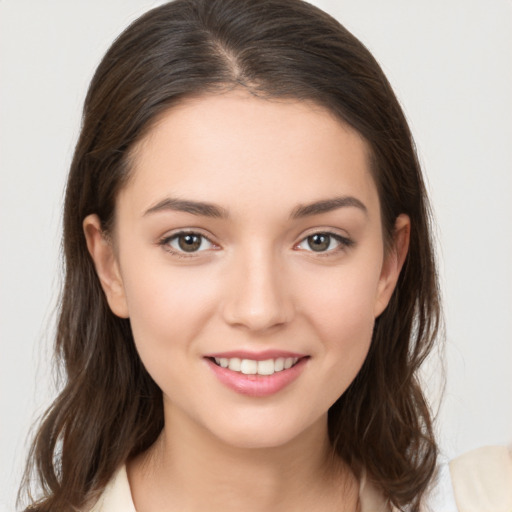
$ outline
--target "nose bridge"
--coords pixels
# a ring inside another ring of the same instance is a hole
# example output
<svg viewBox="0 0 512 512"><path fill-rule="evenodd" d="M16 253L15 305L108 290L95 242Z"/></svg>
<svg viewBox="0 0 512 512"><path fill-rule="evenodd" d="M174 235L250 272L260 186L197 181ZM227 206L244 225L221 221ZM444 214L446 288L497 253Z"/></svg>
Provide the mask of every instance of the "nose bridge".
<svg viewBox="0 0 512 512"><path fill-rule="evenodd" d="M232 325L244 326L253 331L262 331L288 322L292 315L292 303L287 284L285 274L278 256L269 244L250 244L245 249L238 251L230 265L230 278L227 285L224 313L226 321Z"/></svg>

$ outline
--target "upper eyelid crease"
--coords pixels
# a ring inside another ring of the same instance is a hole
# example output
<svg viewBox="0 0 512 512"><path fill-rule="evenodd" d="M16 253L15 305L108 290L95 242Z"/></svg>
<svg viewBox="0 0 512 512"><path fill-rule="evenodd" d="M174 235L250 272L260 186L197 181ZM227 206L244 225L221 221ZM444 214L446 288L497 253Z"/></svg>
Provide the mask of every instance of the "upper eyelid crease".
<svg viewBox="0 0 512 512"><path fill-rule="evenodd" d="M179 232L166 236L162 237L157 243L157 245L166 247L166 250L180 257L193 257L197 254L203 252L208 249L200 251L193 251L189 253L172 247L169 243L181 236L189 234L193 234L197 235L205 240L213 246L217 246L210 238L199 232L195 231L179 231Z"/></svg>
<svg viewBox="0 0 512 512"><path fill-rule="evenodd" d="M316 234L322 234L327 235L334 239L342 246L347 247L345 248L351 247L355 244L354 240L345 236L340 235L336 233L329 231L316 231L311 234L304 237L300 241L296 246L304 243L307 239ZM328 251L331 252L333 251Z"/></svg>
<svg viewBox="0 0 512 512"><path fill-rule="evenodd" d="M334 232L327 230L317 230L303 237L294 247L296 247L305 242L308 238L317 234L325 234L335 239L342 246L347 248L351 247L356 243L352 239ZM195 230L182 230L159 239L158 245L164 246L168 246L170 241L187 234L194 234L200 236L213 246L218 246L209 237ZM192 257L193 255L204 251L195 251L188 254L184 251L180 251L172 248L172 252L178 255ZM336 249L319 253L317 254L327 254L336 252Z"/></svg>
<svg viewBox="0 0 512 512"><path fill-rule="evenodd" d="M160 238L159 243L165 243L175 239L181 236L188 235L196 235L204 239L213 245L216 245L211 239L210 237L198 231L193 230L187 231L189 230L181 230L177 232L169 235L166 235Z"/></svg>
<svg viewBox="0 0 512 512"><path fill-rule="evenodd" d="M213 244L215 244L210 236L206 235L197 229L192 228L190 229L182 229L170 234L160 237L159 242L163 242L171 240L176 238L182 235L192 234L200 236L208 241ZM327 229L314 229L309 233L303 236L300 240L301 242L307 239L307 238L316 234L325 234L345 243L355 243L349 237Z"/></svg>

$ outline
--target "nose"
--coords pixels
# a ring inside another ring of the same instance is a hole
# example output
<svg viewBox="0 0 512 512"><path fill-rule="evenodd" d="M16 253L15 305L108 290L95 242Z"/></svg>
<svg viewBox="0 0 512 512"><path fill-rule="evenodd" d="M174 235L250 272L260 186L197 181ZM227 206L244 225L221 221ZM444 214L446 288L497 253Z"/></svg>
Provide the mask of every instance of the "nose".
<svg viewBox="0 0 512 512"><path fill-rule="evenodd" d="M294 310L289 287L283 267L269 250L266 251L262 248L254 250L254 246L251 250L237 256L230 267L230 275L226 282L225 299L223 307L224 320L231 326L241 327L252 332L265 332L286 324L292 319Z"/></svg>

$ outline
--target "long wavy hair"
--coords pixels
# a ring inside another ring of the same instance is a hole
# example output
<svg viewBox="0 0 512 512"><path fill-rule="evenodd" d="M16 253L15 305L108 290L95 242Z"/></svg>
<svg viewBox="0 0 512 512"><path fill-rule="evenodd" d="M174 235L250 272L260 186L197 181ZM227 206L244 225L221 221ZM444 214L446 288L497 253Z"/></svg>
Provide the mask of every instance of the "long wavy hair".
<svg viewBox="0 0 512 512"><path fill-rule="evenodd" d="M81 131L69 173L65 200L63 241L65 273L55 347L56 358L66 374L63 389L43 417L31 449L22 489L30 496L33 483L40 489L28 508L41 512L75 510L96 499L121 464L147 449L157 438L164 424L161 392L144 367L135 348L129 321L111 313L86 247L81 221L88 215L96 212L107 234L114 220L116 196L131 173L130 149L147 133L161 115L184 98L243 87L260 98L290 98L315 102L355 129L366 140L371 150L372 172L379 193L385 242L390 242L396 217L403 212L411 218L410 248L396 288L387 308L376 321L371 346L364 364L354 381L328 412L329 433L334 451L359 475L364 472L395 506L416 512L435 471L437 448L433 433L431 413L418 381L418 369L434 345L441 321L438 286L431 233L430 210L411 134L402 110L382 70L365 46L329 15L301 0L176 0L152 10L131 24L114 42L95 72L85 101Z"/></svg>

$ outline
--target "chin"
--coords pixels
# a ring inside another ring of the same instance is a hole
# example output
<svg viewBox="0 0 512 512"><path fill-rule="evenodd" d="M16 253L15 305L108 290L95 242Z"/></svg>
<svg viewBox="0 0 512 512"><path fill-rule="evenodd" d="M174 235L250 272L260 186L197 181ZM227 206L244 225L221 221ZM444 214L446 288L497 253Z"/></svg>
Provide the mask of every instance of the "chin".
<svg viewBox="0 0 512 512"><path fill-rule="evenodd" d="M239 415L235 417L227 418L228 422L223 422L209 427L210 432L222 442L227 445L240 449L272 449L282 447L311 434L319 429L327 429L327 412L324 416L307 421L303 418L287 418L273 415L270 419L263 414L256 417L252 414L245 417Z"/></svg>
<svg viewBox="0 0 512 512"><path fill-rule="evenodd" d="M223 435L221 441L228 445L238 449L274 449L286 445L296 437L292 433L282 432L263 433L260 431L256 432L233 432L228 435Z"/></svg>

